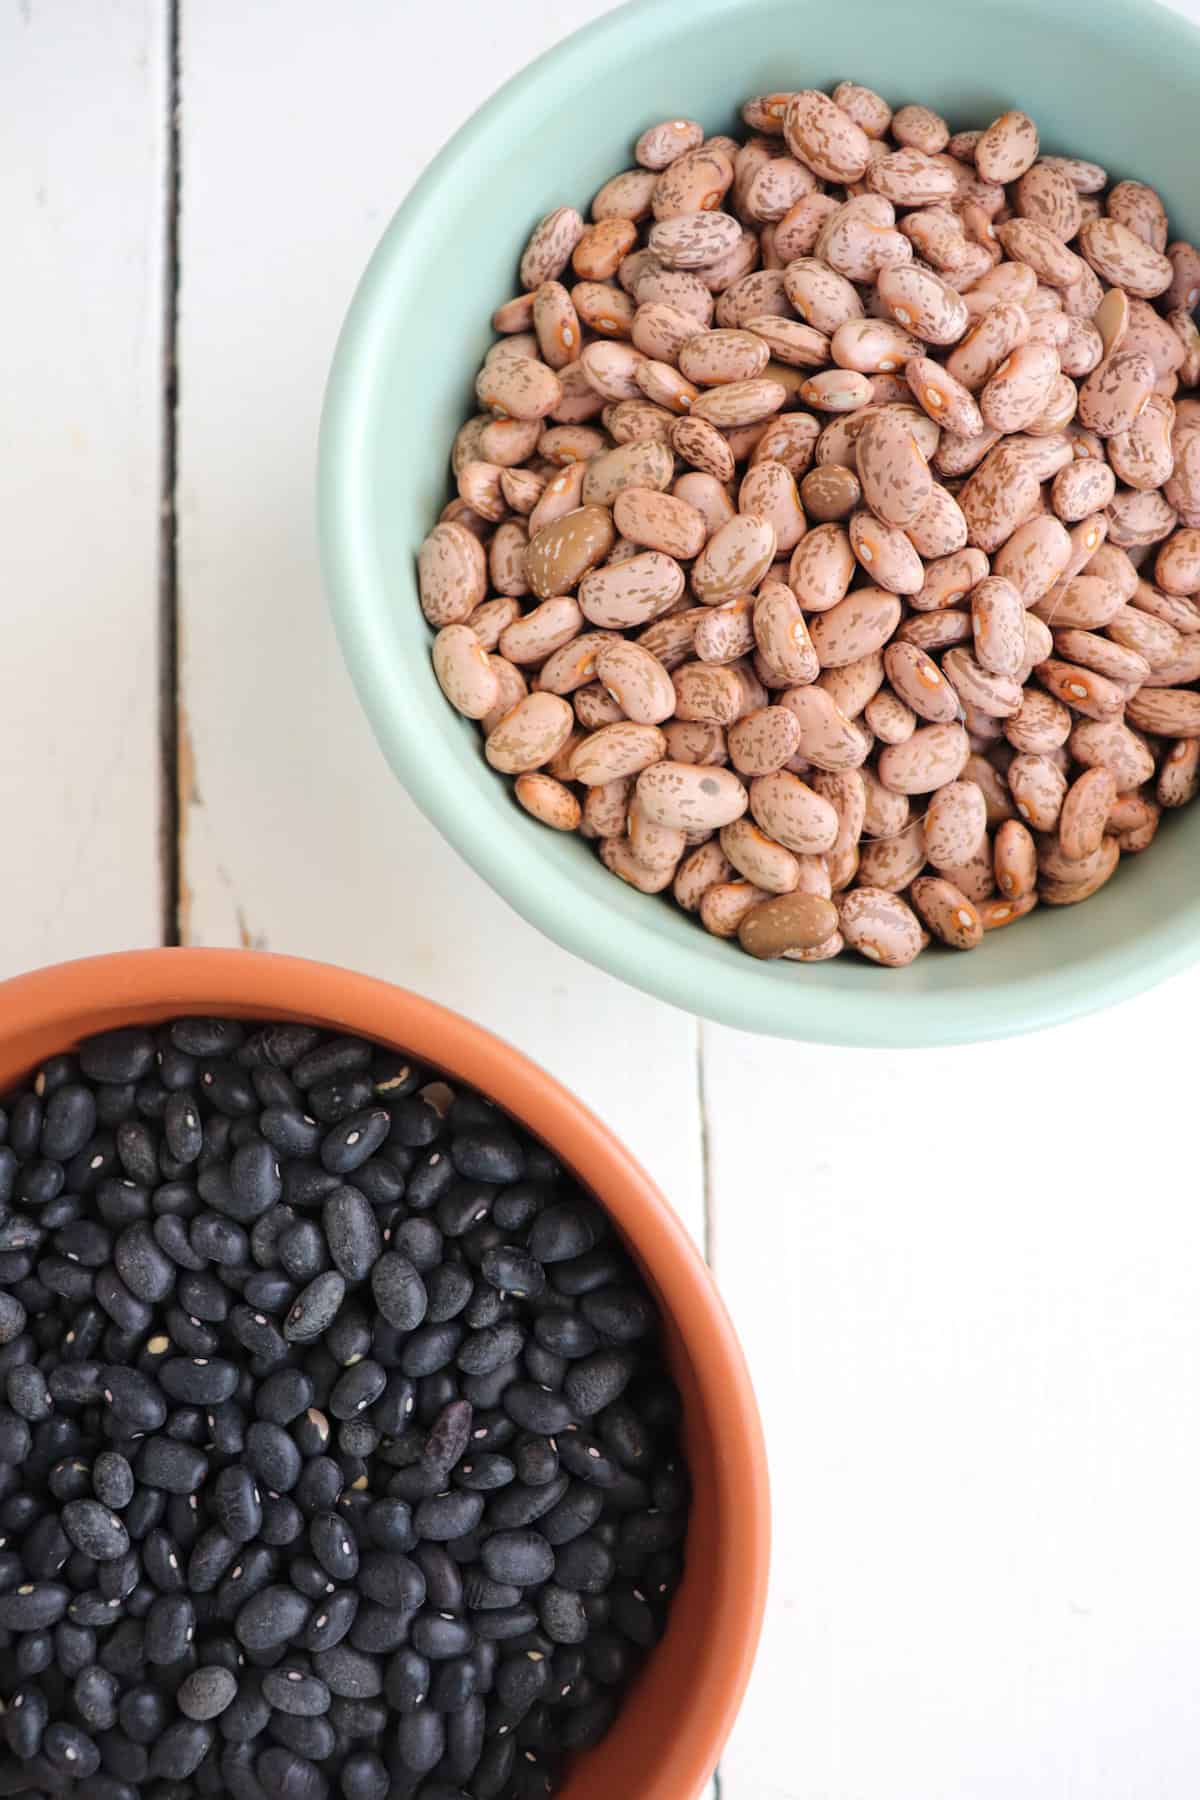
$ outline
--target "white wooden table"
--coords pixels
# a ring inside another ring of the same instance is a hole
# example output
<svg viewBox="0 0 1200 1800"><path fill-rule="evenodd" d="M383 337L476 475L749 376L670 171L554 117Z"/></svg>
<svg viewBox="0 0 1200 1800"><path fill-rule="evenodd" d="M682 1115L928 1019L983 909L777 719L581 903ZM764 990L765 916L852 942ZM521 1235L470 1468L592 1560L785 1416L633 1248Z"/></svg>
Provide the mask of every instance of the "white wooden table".
<svg viewBox="0 0 1200 1800"><path fill-rule="evenodd" d="M0 0L0 212L6 244L0 472L0 974L103 949L163 941L264 946L343 962L422 990L489 1023L580 1089L641 1156L709 1250L751 1358L771 1441L778 1533L769 1624L752 1693L720 1773L724 1800L1193 1800L1200 1763L1200 1212L1195 1201L1197 975L1080 1026L997 1048L891 1055L778 1046L705 1025L625 989L537 939L444 846L396 786L369 735L336 652L318 577L313 520L314 449L324 372L355 279L391 212L434 149L511 72L606 1L461 0L452 15L390 0L180 0L177 20L162 0Z"/></svg>

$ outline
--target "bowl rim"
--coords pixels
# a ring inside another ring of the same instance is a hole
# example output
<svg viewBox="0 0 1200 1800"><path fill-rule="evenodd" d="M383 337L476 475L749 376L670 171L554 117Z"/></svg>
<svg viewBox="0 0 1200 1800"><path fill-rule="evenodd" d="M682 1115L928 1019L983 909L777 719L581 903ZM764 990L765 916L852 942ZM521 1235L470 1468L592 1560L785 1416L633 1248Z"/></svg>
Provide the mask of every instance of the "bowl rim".
<svg viewBox="0 0 1200 1800"><path fill-rule="evenodd" d="M723 1536L724 1564L711 1583L712 1656L706 1672L702 1702L674 1721L668 1737L671 1787L647 1787L648 1800L689 1800L709 1778L741 1707L761 1635L766 1602L771 1520L765 1436L745 1357L712 1273L665 1196L619 1138L571 1091L522 1052L470 1019L406 989L338 966L269 952L207 948L159 948L119 952L57 964L0 981L0 1059L15 1044L24 1069L77 1038L118 1024L181 1013L304 1019L389 1042L477 1087L558 1151L613 1215L647 1267L685 1346L719 1453L712 1457L719 1518L738 1525ZM0 1071L0 1091L17 1076Z"/></svg>
<svg viewBox="0 0 1200 1800"><path fill-rule="evenodd" d="M620 917L547 858L531 880L527 850L515 832L477 829L472 791L447 790L426 747L419 711L395 705L394 661L381 626L388 603L370 533L370 427L373 393L386 350L395 284L422 264L442 189L464 180L511 136L511 121L550 87L595 75L595 57L628 53L631 32L645 41L680 18L679 0L629 0L546 50L487 99L437 153L393 214L360 280L337 341L324 401L319 438L317 495L320 548L326 589L343 655L377 740L414 802L456 851L513 910L562 947L640 990L721 1025L799 1041L872 1048L946 1047L1019 1035L1067 1022L1129 999L1191 967L1200 957L1200 890L1174 914L1114 945L1072 952L1052 970L1013 975L981 996L967 978L941 993L890 984L845 991L796 986L768 964L717 962L675 941L664 944L654 906ZM1200 27L1158 0L1107 0L1105 25L1163 34L1164 51L1200 64ZM742 9L742 0L688 0L688 29ZM1092 20L1091 0L1052 0L1053 11L1086 31Z"/></svg>

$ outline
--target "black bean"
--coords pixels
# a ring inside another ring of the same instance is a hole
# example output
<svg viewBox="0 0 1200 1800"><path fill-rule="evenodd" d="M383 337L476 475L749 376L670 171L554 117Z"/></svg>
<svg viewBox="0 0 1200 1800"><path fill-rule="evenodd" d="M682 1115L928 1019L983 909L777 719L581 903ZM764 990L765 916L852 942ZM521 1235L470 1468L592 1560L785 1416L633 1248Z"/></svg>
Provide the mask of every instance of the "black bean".
<svg viewBox="0 0 1200 1800"><path fill-rule="evenodd" d="M513 1461L506 1457L491 1453L481 1453L459 1463L454 1471L454 1480L461 1487L485 1493L505 1487L516 1478L516 1467Z"/></svg>
<svg viewBox="0 0 1200 1800"><path fill-rule="evenodd" d="M474 1281L469 1271L461 1264L445 1263L430 1272L426 1282L429 1305L427 1315L431 1323L441 1323L460 1315L470 1299L474 1289Z"/></svg>
<svg viewBox="0 0 1200 1800"><path fill-rule="evenodd" d="M200 1488L208 1469L208 1458L202 1451L167 1437L155 1436L144 1440L137 1455L136 1470L139 1479L170 1494L192 1495Z"/></svg>
<svg viewBox="0 0 1200 1800"><path fill-rule="evenodd" d="M484 1252L481 1264L481 1271L485 1279L496 1289L524 1299L534 1299L544 1290L546 1278L541 1262L525 1251L513 1245L502 1245Z"/></svg>
<svg viewBox="0 0 1200 1800"><path fill-rule="evenodd" d="M128 1552L130 1542L127 1530L116 1514L96 1500L77 1499L68 1502L62 1509L61 1518L64 1531L76 1548L97 1562L107 1562L123 1556Z"/></svg>
<svg viewBox="0 0 1200 1800"><path fill-rule="evenodd" d="M24 1584L12 1593L0 1594L0 1627L13 1630L36 1632L56 1623L65 1613L69 1597L69 1589L52 1581L31 1584Z"/></svg>
<svg viewBox="0 0 1200 1800"><path fill-rule="evenodd" d="M454 1133L450 1145L450 1155L459 1174L475 1180L504 1185L520 1180L525 1170L525 1158L522 1146L505 1124L499 1122L467 1125Z"/></svg>
<svg viewBox="0 0 1200 1800"><path fill-rule="evenodd" d="M324 1203L322 1218L327 1245L334 1264L348 1282L362 1282L379 1261L382 1243L379 1224L366 1197L354 1186L344 1185L334 1190Z"/></svg>
<svg viewBox="0 0 1200 1800"><path fill-rule="evenodd" d="M71 1083L58 1088L47 1098L40 1133L40 1148L43 1155L65 1164L87 1146L95 1130L97 1115L95 1098L90 1088L81 1083Z"/></svg>
<svg viewBox="0 0 1200 1800"><path fill-rule="evenodd" d="M235 1364L222 1358L193 1358L176 1357L165 1360L159 1372L160 1385L170 1398L193 1406L212 1406L229 1399L237 1387L239 1373Z"/></svg>
<svg viewBox="0 0 1200 1800"><path fill-rule="evenodd" d="M345 1295L346 1283L342 1274L331 1270L319 1275L304 1288L289 1312L283 1326L283 1335L289 1342L312 1343L325 1332L336 1317Z"/></svg>
<svg viewBox="0 0 1200 1800"><path fill-rule="evenodd" d="M281 1647L299 1634L307 1623L311 1610L309 1602L292 1587L270 1586L250 1598L238 1613L234 1628L238 1641L249 1651L267 1651Z"/></svg>
<svg viewBox="0 0 1200 1800"><path fill-rule="evenodd" d="M255 1766L257 1777L270 1800L323 1800L328 1791L328 1783L316 1766L306 1758L281 1746L273 1746L258 1755Z"/></svg>
<svg viewBox="0 0 1200 1800"><path fill-rule="evenodd" d="M647 1335L654 1325L654 1312L647 1296L636 1288L614 1285L607 1285L584 1295L581 1303L582 1315L601 1337L620 1344L634 1343Z"/></svg>
<svg viewBox="0 0 1200 1800"><path fill-rule="evenodd" d="M426 1324L411 1332L402 1351L400 1367L404 1373L415 1378L431 1375L444 1368L453 1360L464 1336L463 1328L455 1320L439 1325Z"/></svg>
<svg viewBox="0 0 1200 1800"><path fill-rule="evenodd" d="M153 1068L155 1060L154 1040L150 1032L143 1028L133 1027L114 1030L94 1037L84 1042L79 1051L79 1062L82 1073L91 1081L107 1084L126 1084L137 1081Z"/></svg>
<svg viewBox="0 0 1200 1800"><path fill-rule="evenodd" d="M572 1409L564 1396L552 1392L532 1382L514 1381L506 1388L503 1398L504 1409L516 1425L524 1430L550 1437L565 1430L575 1421Z"/></svg>
<svg viewBox="0 0 1200 1800"><path fill-rule="evenodd" d="M330 1690L324 1681L302 1669L285 1664L265 1675L262 1684L264 1697L278 1710L301 1717L318 1716L328 1711L331 1697Z"/></svg>
<svg viewBox="0 0 1200 1800"><path fill-rule="evenodd" d="M267 1105L257 1122L264 1138L277 1154L289 1157L303 1157L312 1155L318 1150L322 1136L321 1125L303 1112L300 1106L291 1104Z"/></svg>
<svg viewBox="0 0 1200 1800"><path fill-rule="evenodd" d="M256 1135L235 1150L229 1168L229 1195L223 1210L242 1223L253 1223L279 1201L282 1193L282 1176L277 1150L263 1138Z"/></svg>
<svg viewBox="0 0 1200 1800"><path fill-rule="evenodd" d="M215 1734L213 1724L201 1720L181 1719L169 1726L151 1749L149 1772L152 1778L183 1782L194 1775L213 1743Z"/></svg>
<svg viewBox="0 0 1200 1800"><path fill-rule="evenodd" d="M275 1742L315 1763L321 1763L334 1756L339 1748L339 1738L326 1716L290 1714L277 1710L272 1715L268 1729L270 1735Z"/></svg>
<svg viewBox="0 0 1200 1800"><path fill-rule="evenodd" d="M237 1055L238 1062L247 1067L269 1066L292 1071L296 1063L320 1042L320 1033L315 1027L290 1023L268 1025L244 1043Z"/></svg>
<svg viewBox="0 0 1200 1800"><path fill-rule="evenodd" d="M181 1712L189 1719L196 1721L213 1720L226 1711L239 1690L236 1676L224 1667L208 1665L199 1667L184 1677L176 1692L176 1701Z"/></svg>
<svg viewBox="0 0 1200 1800"><path fill-rule="evenodd" d="M628 1263L624 1256L610 1248L605 1247L587 1252L566 1262L553 1264L553 1286L559 1293L572 1298L587 1294L619 1281L629 1273Z"/></svg>
<svg viewBox="0 0 1200 1800"><path fill-rule="evenodd" d="M371 1287L375 1302L384 1318L400 1331L411 1332L421 1325L427 1310L427 1292L420 1274L409 1258L391 1250L380 1255L371 1272Z"/></svg>
<svg viewBox="0 0 1200 1800"><path fill-rule="evenodd" d="M228 1743L249 1744L264 1731L270 1718L272 1709L261 1693L261 1682L255 1675L248 1679L244 1678L237 1684L236 1693L220 1716L219 1731Z"/></svg>
<svg viewBox="0 0 1200 1800"><path fill-rule="evenodd" d="M340 1770L339 1781L344 1800L385 1800L391 1784L386 1766L379 1757L370 1751L359 1751L347 1757Z"/></svg>

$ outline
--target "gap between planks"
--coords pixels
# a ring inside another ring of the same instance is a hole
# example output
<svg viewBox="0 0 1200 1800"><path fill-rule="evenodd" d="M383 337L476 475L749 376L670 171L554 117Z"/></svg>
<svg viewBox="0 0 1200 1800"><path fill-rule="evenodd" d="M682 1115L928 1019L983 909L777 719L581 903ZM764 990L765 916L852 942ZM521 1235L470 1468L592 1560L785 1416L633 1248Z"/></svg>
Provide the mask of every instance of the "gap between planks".
<svg viewBox="0 0 1200 1800"><path fill-rule="evenodd" d="M159 677L160 791L159 848L161 891L161 942L176 947L183 941L181 910L183 872L181 826L186 798L183 794L184 768L181 753L178 561L176 496L178 429L179 226L181 199L180 125L181 82L180 0L168 0L164 52L166 60L166 163L163 188L163 239L164 243L159 582Z"/></svg>

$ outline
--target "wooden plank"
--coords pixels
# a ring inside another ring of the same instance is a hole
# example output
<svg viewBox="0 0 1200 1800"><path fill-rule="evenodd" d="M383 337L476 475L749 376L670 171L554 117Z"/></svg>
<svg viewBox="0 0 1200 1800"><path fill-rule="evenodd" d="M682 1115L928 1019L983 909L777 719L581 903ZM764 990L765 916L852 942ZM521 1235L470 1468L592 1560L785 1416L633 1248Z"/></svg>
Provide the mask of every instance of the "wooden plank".
<svg viewBox="0 0 1200 1800"><path fill-rule="evenodd" d="M117 0L82 7L69 0L0 0L0 63L7 77L0 126L0 209L7 243L1 380L7 429L0 507L0 563L5 649L0 661L0 814L5 820L0 975L73 955L160 941L164 902L160 850L159 559L163 390L163 285L168 127L168 12L154 0Z"/></svg>
<svg viewBox="0 0 1200 1800"><path fill-rule="evenodd" d="M723 1766L722 1800L902 1800L909 1795L1004 1800L1014 1795L1178 1795L1189 1791L1200 1754L1200 1722L1187 1685L1200 1653L1200 1441L1192 1428L1200 1354L1200 1226L1188 1153L1195 1102L1194 1060L1184 1026L1200 1002L1198 973L1099 1018L1016 1043L903 1055L783 1047L712 1027L706 1031L708 1089L722 1098L710 1124L717 1273L749 1352L771 1444L777 1531L769 1624L749 1699Z"/></svg>
<svg viewBox="0 0 1200 1800"><path fill-rule="evenodd" d="M699 1234L704 1222L693 1021L619 986L545 943L484 888L407 801L372 742L338 655L321 590L313 525L314 451L323 385L338 328L356 280L386 220L434 149L504 78L559 35L559 21L535 0L508 5L502 21L480 9L480 29L421 41L421 80L401 80L414 55L408 10L380 0L332 9L315 0L239 5L184 2L182 22L182 170L179 459L180 629L187 774L184 795L184 938L192 943L254 943L342 962L409 984L479 1018L521 1045L585 1095L651 1169ZM579 22L606 9L591 0L574 8Z"/></svg>

